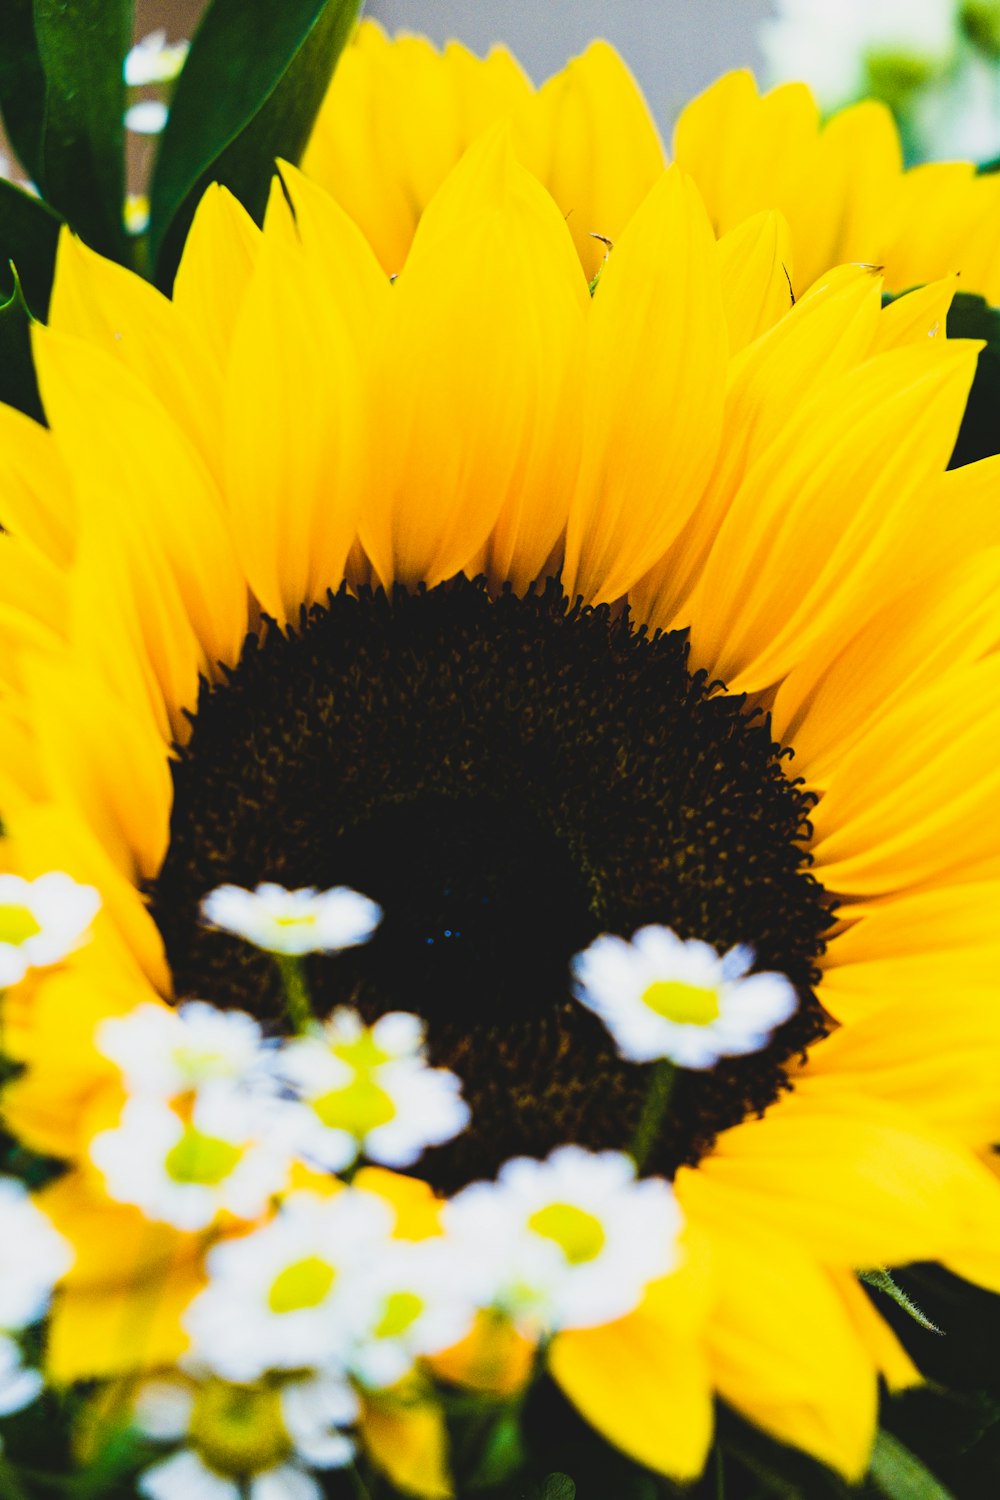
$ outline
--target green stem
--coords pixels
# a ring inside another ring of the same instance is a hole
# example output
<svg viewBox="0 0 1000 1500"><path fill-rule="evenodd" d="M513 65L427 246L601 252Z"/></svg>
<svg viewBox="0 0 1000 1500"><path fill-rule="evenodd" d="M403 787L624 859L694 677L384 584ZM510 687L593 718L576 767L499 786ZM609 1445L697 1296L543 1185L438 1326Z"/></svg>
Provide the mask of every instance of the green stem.
<svg viewBox="0 0 1000 1500"><path fill-rule="evenodd" d="M673 1063L665 1059L653 1065L649 1086L629 1151L635 1161L638 1171L642 1171L658 1139L670 1102L677 1071Z"/></svg>
<svg viewBox="0 0 1000 1500"><path fill-rule="evenodd" d="M308 1031L314 1020L302 961L297 955L275 954L284 992L287 1013L295 1031L300 1034Z"/></svg>

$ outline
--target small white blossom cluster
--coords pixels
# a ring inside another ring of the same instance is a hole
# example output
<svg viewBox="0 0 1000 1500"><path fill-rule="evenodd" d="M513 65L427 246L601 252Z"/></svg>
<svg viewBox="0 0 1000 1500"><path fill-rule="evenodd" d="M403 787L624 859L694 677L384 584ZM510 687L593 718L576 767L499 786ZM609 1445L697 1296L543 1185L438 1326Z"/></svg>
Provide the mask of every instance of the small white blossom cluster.
<svg viewBox="0 0 1000 1500"><path fill-rule="evenodd" d="M383 915L375 903L351 889L289 891L267 883L253 891L221 886L202 903L204 919L276 956L299 1033L270 1040L251 1016L193 1000L176 1007L151 1002L100 1025L95 1044L117 1068L124 1097L116 1123L93 1134L87 1150L109 1196L182 1233L200 1234L204 1283L181 1316L190 1347L177 1368L142 1380L131 1392L133 1429L165 1450L137 1479L145 1500L323 1500L317 1473L351 1463L361 1400L398 1388L426 1361L462 1345L484 1315L503 1320L542 1355L550 1338L624 1318L679 1264L682 1216L668 1181L640 1175L633 1155L564 1145L542 1160L517 1157L441 1204L429 1197L418 1229L398 1211L378 1174L351 1180L359 1162L403 1169L465 1129L471 1116L454 1073L428 1065L424 1023L415 1015L394 1011L367 1025L355 1010L340 1005L322 1025L312 1020L301 961L307 953L335 953L370 940ZM752 973L753 953L739 946L723 954L662 927L645 927L631 940L603 934L571 963L576 997L604 1021L626 1060L701 1069L762 1046L798 1004L795 989L782 974ZM44 1312L53 1284L68 1270L71 1252L18 1183L0 1178L0 1416L29 1402L42 1386L40 1373L24 1367L15 1334ZM56 873L30 883L0 876L0 962L12 976L57 960L81 941L96 910L96 893Z"/></svg>
<svg viewBox="0 0 1000 1500"><path fill-rule="evenodd" d="M80 884L63 872L51 871L31 880L12 874L0 874L0 990L19 983L32 968L46 967L60 962L84 942L100 906L100 894L92 887Z"/></svg>
<svg viewBox="0 0 1000 1500"><path fill-rule="evenodd" d="M71 1247L32 1200L22 1183L12 1177L0 1177L0 1416L6 1416L27 1406L40 1392L44 1383L40 1371L24 1365L21 1348L15 1336L45 1315L54 1284L69 1270L73 1259Z"/></svg>
<svg viewBox="0 0 1000 1500"><path fill-rule="evenodd" d="M683 940L665 926L647 926L638 930L630 941L605 933L574 959L572 968L576 997L605 1023L623 1058L638 1063L665 1059L682 1068L702 1070L714 1066L720 1058L756 1052L766 1045L774 1029L792 1016L798 1005L797 991L786 976L772 972L749 973L755 957L751 948L739 944L720 956L710 945L697 940Z"/></svg>

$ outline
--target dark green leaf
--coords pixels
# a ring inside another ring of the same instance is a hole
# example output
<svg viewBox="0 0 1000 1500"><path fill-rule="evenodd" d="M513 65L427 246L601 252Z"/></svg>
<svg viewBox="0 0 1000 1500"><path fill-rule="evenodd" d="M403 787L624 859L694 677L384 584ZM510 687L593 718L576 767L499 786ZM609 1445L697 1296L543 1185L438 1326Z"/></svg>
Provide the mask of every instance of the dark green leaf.
<svg viewBox="0 0 1000 1500"><path fill-rule="evenodd" d="M260 0L250 25L245 0L212 0L193 40L187 62L178 81L169 118L162 137L151 188L150 244L160 285L169 286L188 225L204 188L213 180L226 184L259 221L263 213L276 156L298 162L336 61L361 9L361 0Z"/></svg>
<svg viewBox="0 0 1000 1500"><path fill-rule="evenodd" d="M6 300L14 289L14 281L6 271L11 260L17 265L24 296L35 317L44 318L47 312L61 220L38 199L4 180L0 180L0 294Z"/></svg>
<svg viewBox="0 0 1000 1500"><path fill-rule="evenodd" d="M133 0L34 0L34 15L38 52L46 79L46 115L37 180L46 197L95 249L123 261L129 250L122 223L124 195L124 113L126 97L122 66L132 39Z"/></svg>
<svg viewBox="0 0 1000 1500"><path fill-rule="evenodd" d="M877 1490L888 1500L953 1500L951 1493L945 1489L923 1463L896 1438L882 1429L877 1436L870 1467L869 1478Z"/></svg>
<svg viewBox="0 0 1000 1500"><path fill-rule="evenodd" d="M30 331L31 317L15 272L11 266L15 287L9 297L0 307L0 401L13 406L39 421L43 420L42 409L32 357Z"/></svg>
<svg viewBox="0 0 1000 1500"><path fill-rule="evenodd" d="M958 293L954 299L947 321L947 336L986 339L988 345L980 353L974 381L949 467L956 468L986 456L1000 453L1000 310L990 307L984 298L968 293Z"/></svg>
<svg viewBox="0 0 1000 1500"><path fill-rule="evenodd" d="M39 172L45 101L45 80L36 44L32 0L7 0L4 12L3 44L0 48L0 109L9 140L26 172L34 178Z"/></svg>
<svg viewBox="0 0 1000 1500"><path fill-rule="evenodd" d="M490 1429L482 1448L474 1471L467 1481L469 1489L489 1488L501 1483L516 1473L524 1465L525 1451L522 1437L519 1412L512 1409L501 1414Z"/></svg>

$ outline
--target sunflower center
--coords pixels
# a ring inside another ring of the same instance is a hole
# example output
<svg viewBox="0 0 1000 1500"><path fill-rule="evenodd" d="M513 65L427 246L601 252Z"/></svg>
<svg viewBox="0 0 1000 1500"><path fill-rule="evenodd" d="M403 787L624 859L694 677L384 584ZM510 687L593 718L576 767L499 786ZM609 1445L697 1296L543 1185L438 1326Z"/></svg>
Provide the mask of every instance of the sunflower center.
<svg viewBox="0 0 1000 1500"><path fill-rule="evenodd" d="M200 900L217 885L352 886L380 903L386 915L370 944L306 963L317 1013L347 1002L371 1019L388 1010L411 1010L426 1018L432 1062L460 1074L474 1121L461 1138L429 1152L418 1169L442 1189L491 1173L512 1154L540 1155L569 1140L595 1148L625 1146L638 1119L647 1070L621 1061L602 1025L570 995L570 960L602 931L628 936L645 924L660 923L719 948L752 944L760 968L782 970L799 989L800 1007L763 1052L680 1077L654 1167L666 1171L698 1158L720 1129L769 1104L785 1084L784 1063L823 1031L823 1015L811 991L831 904L810 873L800 844L812 799L789 775L764 719L690 669L684 632L649 636L621 614L569 605L555 581L521 599L458 579L431 591L334 595L286 633L271 627L247 640L240 662L221 685L203 686L189 742L177 758L170 850L150 898L174 971L176 989L282 1024L277 968L268 956L199 922ZM704 997L670 992L649 998L674 1019L704 1020Z"/></svg>

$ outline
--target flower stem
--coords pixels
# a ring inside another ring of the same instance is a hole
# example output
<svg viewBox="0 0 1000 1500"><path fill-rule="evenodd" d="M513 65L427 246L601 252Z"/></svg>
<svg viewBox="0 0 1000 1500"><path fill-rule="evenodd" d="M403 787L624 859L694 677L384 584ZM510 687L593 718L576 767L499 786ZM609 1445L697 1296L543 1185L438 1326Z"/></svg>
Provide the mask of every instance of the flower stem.
<svg viewBox="0 0 1000 1500"><path fill-rule="evenodd" d="M673 1063L665 1059L655 1064L638 1123L629 1150L640 1173L656 1143L669 1106L677 1070Z"/></svg>
<svg viewBox="0 0 1000 1500"><path fill-rule="evenodd" d="M313 1015L302 962L298 956L285 954L275 954L284 992L287 1014L295 1031L300 1034L308 1031L313 1021Z"/></svg>

